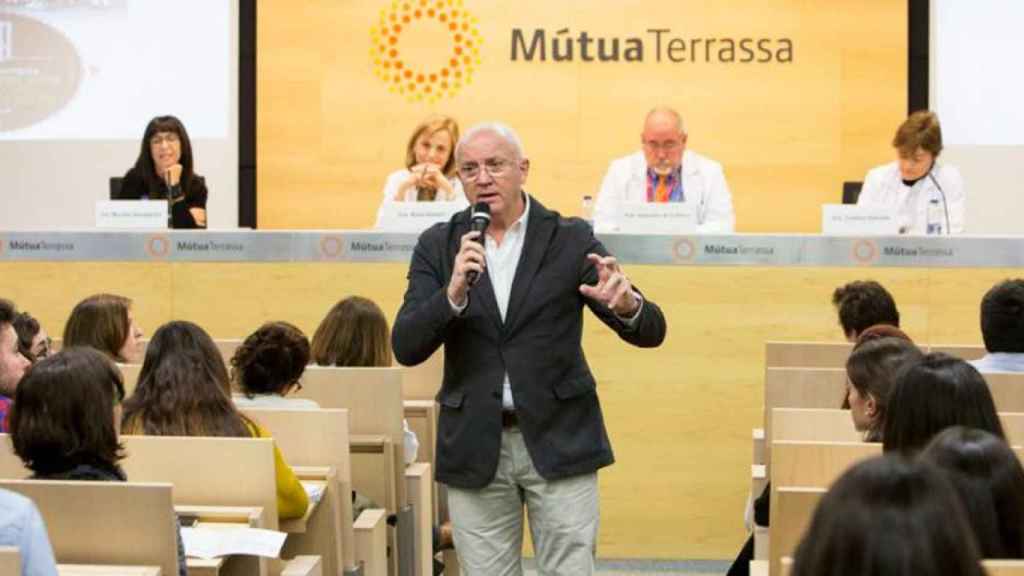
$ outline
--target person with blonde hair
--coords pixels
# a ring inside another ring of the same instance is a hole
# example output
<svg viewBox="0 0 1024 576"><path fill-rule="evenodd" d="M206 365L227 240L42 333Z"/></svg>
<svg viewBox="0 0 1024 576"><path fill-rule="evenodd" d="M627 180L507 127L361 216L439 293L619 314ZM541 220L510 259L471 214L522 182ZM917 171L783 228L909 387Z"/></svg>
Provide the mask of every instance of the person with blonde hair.
<svg viewBox="0 0 1024 576"><path fill-rule="evenodd" d="M922 110L911 114L898 128L892 142L897 154L897 160L872 169L867 173L857 204L863 206L883 207L891 210L896 216L901 234L933 234L946 235L964 233L964 225L966 197L962 178L958 169L951 165L937 162L943 147L941 129L938 118L932 111Z"/></svg>
<svg viewBox="0 0 1024 576"><path fill-rule="evenodd" d="M396 202L455 202L458 210L468 205L461 183L456 174L454 155L454 147L459 138L458 124L454 119L446 116L436 116L427 119L416 127L409 139L406 148L405 167L390 174L385 182L381 206L378 212L376 228L390 227L388 206Z"/></svg>

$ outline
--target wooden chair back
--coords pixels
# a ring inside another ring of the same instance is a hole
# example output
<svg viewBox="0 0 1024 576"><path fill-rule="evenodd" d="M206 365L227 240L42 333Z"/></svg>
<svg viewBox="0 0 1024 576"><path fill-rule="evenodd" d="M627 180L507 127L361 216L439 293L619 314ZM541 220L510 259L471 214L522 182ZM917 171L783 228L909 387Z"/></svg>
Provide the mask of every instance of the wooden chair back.
<svg viewBox="0 0 1024 576"><path fill-rule="evenodd" d="M296 392L295 396L314 400L323 408L347 409L349 413L349 427L351 435L368 435L385 436L395 448L391 450L393 461L389 482L395 495L395 500L388 510L392 512L406 504L404 473L403 437L402 368L345 368L312 366L307 368L301 380L302 389ZM360 477L357 469L353 467L353 483L358 491Z"/></svg>
<svg viewBox="0 0 1024 576"><path fill-rule="evenodd" d="M278 528L276 478L272 440L268 438L157 437L151 436L122 436L126 454L122 464L128 478L133 481L150 482L168 482L174 486L174 504L201 506L236 506L259 507L263 509L262 527L273 529Z"/></svg>
<svg viewBox="0 0 1024 576"><path fill-rule="evenodd" d="M852 343L846 342L793 342L767 341L765 363L767 368L784 367L802 367L833 368L844 367L852 347Z"/></svg>
<svg viewBox="0 0 1024 576"><path fill-rule="evenodd" d="M173 506L172 485L165 483L48 481L41 480L2 480L0 488L17 492L33 500L41 512L58 564L96 564L146 566L160 566L163 574L178 574L177 533Z"/></svg>

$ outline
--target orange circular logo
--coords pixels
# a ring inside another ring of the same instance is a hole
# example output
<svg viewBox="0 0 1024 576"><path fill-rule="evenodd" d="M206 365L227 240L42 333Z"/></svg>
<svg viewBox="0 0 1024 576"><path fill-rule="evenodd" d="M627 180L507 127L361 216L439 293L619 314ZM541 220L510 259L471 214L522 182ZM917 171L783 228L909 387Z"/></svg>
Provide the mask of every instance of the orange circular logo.
<svg viewBox="0 0 1024 576"><path fill-rule="evenodd" d="M696 255L696 246L689 238L682 238L673 243L673 254L676 260L682 262L689 262L693 260Z"/></svg>
<svg viewBox="0 0 1024 576"><path fill-rule="evenodd" d="M426 101L432 103L443 97L452 97L464 86L470 83L474 72L480 63L479 50L482 40L476 25L478 18L463 8L462 0L394 0L389 9L381 9L379 22L370 29L371 43L370 56L377 77L385 83L391 92L405 96L408 101Z"/></svg>
<svg viewBox="0 0 1024 576"><path fill-rule="evenodd" d="M165 258L169 253L171 244L169 238L164 235L155 235L148 238L146 244L146 251L149 256L154 259L158 259Z"/></svg>
<svg viewBox="0 0 1024 576"><path fill-rule="evenodd" d="M323 236L320 241L320 248L321 256L328 259L337 259L344 253L344 244L342 238L339 236Z"/></svg>
<svg viewBox="0 0 1024 576"><path fill-rule="evenodd" d="M854 241L851 251L852 258L858 263L864 265L868 265L874 263L878 257L878 247L875 241L864 239Z"/></svg>

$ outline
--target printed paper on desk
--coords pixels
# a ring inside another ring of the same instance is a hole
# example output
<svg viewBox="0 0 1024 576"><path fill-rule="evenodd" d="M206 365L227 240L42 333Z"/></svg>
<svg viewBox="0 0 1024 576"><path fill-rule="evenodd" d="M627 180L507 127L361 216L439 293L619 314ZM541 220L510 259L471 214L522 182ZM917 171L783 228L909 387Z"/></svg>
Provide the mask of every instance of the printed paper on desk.
<svg viewBox="0 0 1024 576"><path fill-rule="evenodd" d="M95 224L97 228L132 229L168 229L168 204L166 200L107 200L96 202L95 211Z"/></svg>
<svg viewBox="0 0 1024 576"><path fill-rule="evenodd" d="M696 230L696 216L693 204L682 202L654 203L641 202L635 203L622 203L619 207L620 212L617 217L619 232L629 234L659 234L684 235L693 234Z"/></svg>
<svg viewBox="0 0 1024 576"><path fill-rule="evenodd" d="M181 536L186 556L207 559L231 555L248 555L275 558L279 556L287 535L283 532L239 526L220 528L181 528Z"/></svg>
<svg viewBox="0 0 1024 576"><path fill-rule="evenodd" d="M392 201L381 205L377 228L381 230L400 232L421 232L436 223L448 221L454 213L467 207L464 202L450 201L422 202L396 202Z"/></svg>
<svg viewBox="0 0 1024 576"><path fill-rule="evenodd" d="M892 210L882 207L875 207L841 204L824 204L822 208L822 234L838 236L893 235L899 235L899 224Z"/></svg>

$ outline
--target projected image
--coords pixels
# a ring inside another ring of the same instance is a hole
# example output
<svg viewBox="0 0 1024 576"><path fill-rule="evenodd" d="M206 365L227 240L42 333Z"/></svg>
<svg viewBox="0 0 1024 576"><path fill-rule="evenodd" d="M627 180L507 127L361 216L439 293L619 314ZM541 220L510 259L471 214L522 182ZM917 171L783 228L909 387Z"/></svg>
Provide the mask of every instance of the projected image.
<svg viewBox="0 0 1024 576"><path fill-rule="evenodd" d="M230 120L224 112L230 101L232 72L229 0L176 0L172 2L148 0L0 0L0 140L113 140L137 138L142 127L154 116L173 113L186 121L194 138L222 139L228 136Z"/></svg>
<svg viewBox="0 0 1024 576"><path fill-rule="evenodd" d="M995 0L980 0L973 2L942 0L933 3L933 41L934 105L942 120L946 145L975 146L1024 146L1024 115L1020 114L1020 106L1024 96L1024 78L1012 70L1018 70L1021 48L1020 26L1024 19L1024 3Z"/></svg>
<svg viewBox="0 0 1024 576"><path fill-rule="evenodd" d="M37 20L15 15L0 15L0 132L7 132L31 126L44 120L67 105L77 90L81 80L81 63L78 53L71 43L60 31Z"/></svg>

